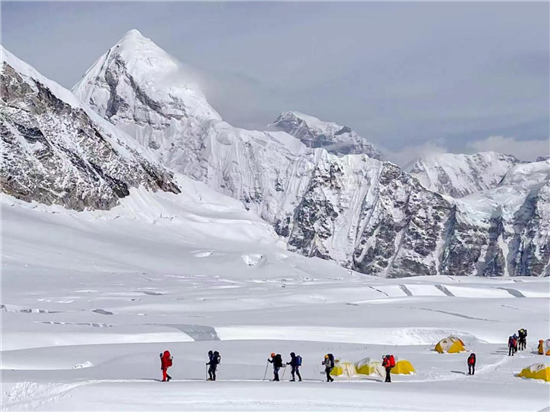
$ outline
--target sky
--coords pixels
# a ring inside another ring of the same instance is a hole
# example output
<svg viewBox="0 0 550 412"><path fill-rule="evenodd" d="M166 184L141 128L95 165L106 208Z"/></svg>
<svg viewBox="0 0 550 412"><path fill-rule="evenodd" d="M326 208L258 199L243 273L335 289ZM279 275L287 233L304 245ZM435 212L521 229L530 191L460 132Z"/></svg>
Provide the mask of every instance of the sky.
<svg viewBox="0 0 550 412"><path fill-rule="evenodd" d="M11 52L63 86L71 88L94 62L131 29L137 29L179 60L201 73L202 87L210 103L232 125L252 129L263 129L283 111L295 110L350 127L382 149L387 158L403 166L418 156L431 152L469 153L492 150L513 154L523 160L534 160L537 156L550 154L550 56L549 3L491 3L479 2L457 3L428 2L418 3L387 3L365 2L346 3L288 2L280 3L100 2L5 2L1 3L1 44Z"/></svg>

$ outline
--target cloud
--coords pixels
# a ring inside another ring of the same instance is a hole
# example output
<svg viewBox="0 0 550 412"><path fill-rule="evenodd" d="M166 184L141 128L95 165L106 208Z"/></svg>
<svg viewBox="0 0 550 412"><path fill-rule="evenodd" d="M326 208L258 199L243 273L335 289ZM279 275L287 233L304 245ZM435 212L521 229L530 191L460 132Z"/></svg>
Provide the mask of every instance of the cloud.
<svg viewBox="0 0 550 412"><path fill-rule="evenodd" d="M493 151L513 155L522 160L531 161L535 160L540 156L550 155L550 139L542 140L517 140L513 137L491 136L483 140L479 140L469 143L468 147L475 152L488 151Z"/></svg>

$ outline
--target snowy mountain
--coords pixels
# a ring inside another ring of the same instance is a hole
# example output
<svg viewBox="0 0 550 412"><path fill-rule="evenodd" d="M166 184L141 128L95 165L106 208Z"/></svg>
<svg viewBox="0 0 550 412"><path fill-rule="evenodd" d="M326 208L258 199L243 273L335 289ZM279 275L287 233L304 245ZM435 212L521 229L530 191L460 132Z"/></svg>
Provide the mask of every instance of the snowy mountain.
<svg viewBox="0 0 550 412"><path fill-rule="evenodd" d="M514 156L491 152L483 152L471 155L444 153L435 153L419 159L410 169L410 174L415 177L427 188L438 193L458 198L481 191L494 188L501 180L508 170L520 162Z"/></svg>
<svg viewBox="0 0 550 412"><path fill-rule="evenodd" d="M48 204L55 203L74 209L108 209L128 193L114 190L120 182L129 187L177 192L182 185L180 176L169 171L180 172L207 185L216 192L231 196L271 225L291 249L305 255L334 260L343 266L368 274L391 277L426 275L548 275L548 227L547 162L516 166L494 187L456 200L427 189L419 180L390 163L363 154L351 155L333 154L322 148L309 148L294 136L282 131L252 131L236 128L223 121L203 95L183 74L177 61L137 31L131 31L95 63L75 87L74 92L84 103L79 103L70 93L44 78L22 63L17 61L18 72L6 66L3 99L8 104L2 106L3 138L10 143L2 168L2 179L11 182L2 189L16 197ZM34 135L44 135L47 143L55 149L44 167L41 151L34 152L28 143ZM138 199L140 215L147 215L156 202ZM152 215L170 216L164 209ZM47 93L38 85L47 85Z"/></svg>
<svg viewBox="0 0 550 412"><path fill-rule="evenodd" d="M275 123L293 135L280 131L250 131L236 128L223 121L209 105L203 95L180 76L177 62L164 51L136 31L131 31L94 64L74 89L74 93L116 126L123 129L140 143L153 149L157 159L166 166L202 181L214 189L242 201L250 209L272 224L291 249L306 255L335 260L343 265L365 273L394 277L443 274L472 275L510 273L502 268L492 272L486 268L490 263L487 252L493 231L492 217L503 205L491 203L489 215L465 201L455 202L423 187L418 180L391 164L366 155L335 155L324 149L308 147L299 141L330 136L358 137L346 128L292 112L285 113ZM455 161L455 167L442 167L449 176L460 177L464 172L468 177L457 183L456 192L463 193L485 189L496 183L516 159L495 155L481 155L479 159ZM505 247L510 260L516 259L520 249ZM481 183L474 181L480 174L487 178ZM541 275L546 269L540 268L530 274Z"/></svg>
<svg viewBox="0 0 550 412"><path fill-rule="evenodd" d="M99 113L134 137L140 143L153 148L158 160L167 166L204 182L216 190L240 200L249 208L274 225L278 233L287 240L289 247L306 255L333 259L344 265L369 273L397 276L437 273L438 240L444 231L445 216L453 208L439 196L424 189L416 181L393 165L364 155L336 156L322 149L309 149L297 139L284 132L263 132L242 130L223 122L213 110L203 111L207 101L174 101L174 96L199 95L190 91L187 82L171 83L169 89L161 89L166 84L161 74L175 61L151 41L133 31L100 58L75 87L74 92ZM429 203L444 211L426 216L419 210ZM146 75L152 63L160 67L161 75ZM108 102L118 102L115 109L107 110Z"/></svg>
<svg viewBox="0 0 550 412"><path fill-rule="evenodd" d="M133 140L82 104L67 90L46 78L2 48L1 89L0 126L3 148L0 179L3 192L20 199L47 204L58 204L77 210L90 209L109 209L118 203L119 199L128 196L132 187L143 186L151 190L159 190L178 193L179 189L171 173L161 167Z"/></svg>
<svg viewBox="0 0 550 412"><path fill-rule="evenodd" d="M326 122L312 116L293 111L289 111L281 114L273 123L268 126L269 129L283 131L301 140L307 147L314 148L323 148L329 152L337 155L356 154L365 154L372 158L379 159L382 157L372 143L360 136L348 126L342 126L332 122Z"/></svg>
<svg viewBox="0 0 550 412"><path fill-rule="evenodd" d="M476 261L472 258L469 264L477 266L478 273L486 276L503 275L515 276L522 275L539 275L550 276L550 160L516 165L508 171L498 186L490 190L473 194L460 199L457 204L465 218L459 225L472 228L476 227L478 247L473 248L479 255Z"/></svg>

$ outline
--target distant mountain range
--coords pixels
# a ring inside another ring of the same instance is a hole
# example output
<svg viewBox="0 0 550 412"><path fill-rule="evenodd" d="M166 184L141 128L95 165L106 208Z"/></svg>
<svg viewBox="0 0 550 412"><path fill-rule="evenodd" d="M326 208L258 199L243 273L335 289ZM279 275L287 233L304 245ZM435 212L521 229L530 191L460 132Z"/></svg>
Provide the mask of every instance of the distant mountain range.
<svg viewBox="0 0 550 412"><path fill-rule="evenodd" d="M550 276L550 158L524 164L510 155L488 152L471 155L435 154L417 161L408 172L382 159L375 146L348 127L296 112L284 112L264 131L251 131L230 126L210 105L204 95L182 76L179 62L134 29L95 62L71 92L44 77L6 51L2 50L0 127L4 149L0 176L3 193L23 200L63 206L70 209L110 209L134 187L179 193L176 174L185 174L240 202L272 225L291 250L310 256L334 260L343 266L368 274L391 277L429 275Z"/></svg>

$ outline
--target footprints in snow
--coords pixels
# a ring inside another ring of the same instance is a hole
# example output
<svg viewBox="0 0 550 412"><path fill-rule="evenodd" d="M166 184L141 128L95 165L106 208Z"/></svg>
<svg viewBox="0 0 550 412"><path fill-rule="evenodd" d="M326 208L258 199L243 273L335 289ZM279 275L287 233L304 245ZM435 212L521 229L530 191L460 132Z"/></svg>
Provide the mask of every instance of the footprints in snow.
<svg viewBox="0 0 550 412"><path fill-rule="evenodd" d="M252 254L245 254L241 255L241 258L246 265L251 266L260 266L258 267L264 266L267 262L267 257L261 254L250 253ZM196 258L204 258L211 257L214 253L213 251L198 250L190 253ZM284 254L278 254L276 258L283 260L289 257Z"/></svg>
<svg viewBox="0 0 550 412"><path fill-rule="evenodd" d="M249 266L260 266L258 267L264 266L267 262L267 257L263 255L259 254L244 254L246 255L241 255L243 262Z"/></svg>

